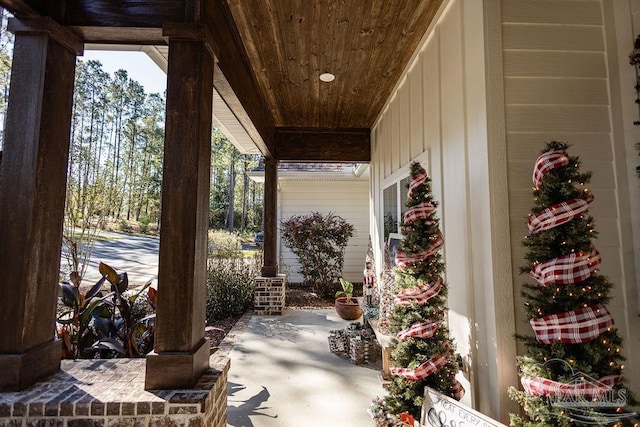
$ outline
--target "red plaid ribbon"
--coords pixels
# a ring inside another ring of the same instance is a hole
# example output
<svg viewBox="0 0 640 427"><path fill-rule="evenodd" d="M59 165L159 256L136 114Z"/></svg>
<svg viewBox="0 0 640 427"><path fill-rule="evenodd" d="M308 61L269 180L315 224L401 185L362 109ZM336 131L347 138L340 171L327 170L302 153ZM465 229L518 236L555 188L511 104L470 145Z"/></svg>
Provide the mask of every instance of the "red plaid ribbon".
<svg viewBox="0 0 640 427"><path fill-rule="evenodd" d="M528 229L531 234L535 234L555 227L568 222L586 211L594 197L588 197L588 199L573 199L553 205L543 210L536 214L529 217L528 222Z"/></svg>
<svg viewBox="0 0 640 427"><path fill-rule="evenodd" d="M556 341L567 344L586 343L596 338L614 324L614 320L606 308L600 303L595 306L543 317L530 319L530 323L536 335L536 339L540 342L546 344L551 344Z"/></svg>
<svg viewBox="0 0 640 427"><path fill-rule="evenodd" d="M457 401L461 400L465 393L465 390L459 381L455 380L453 388L453 396Z"/></svg>
<svg viewBox="0 0 640 427"><path fill-rule="evenodd" d="M439 233L436 239L428 250L415 253L411 254L407 254L398 249L395 258L397 266L403 269L410 264L414 264L422 261L436 252L443 247L444 241L442 235Z"/></svg>
<svg viewBox="0 0 640 427"><path fill-rule="evenodd" d="M410 305L413 301L421 305L425 304L428 300L439 294L442 288L443 284L442 278L439 278L434 284L430 285L424 284L420 284L414 287L402 289L395 298L394 302L399 305Z"/></svg>
<svg viewBox="0 0 640 427"><path fill-rule="evenodd" d="M570 284L582 282L592 276L599 268L601 263L600 252L594 248L592 252L586 253L574 253L537 264L530 272L530 276L536 280L541 287L545 287L552 283L561 284Z"/></svg>
<svg viewBox="0 0 640 427"><path fill-rule="evenodd" d="M621 379L621 375L611 375L595 380L587 378L576 378L576 380L569 383L563 383L539 377L530 377L524 376L520 379L524 389L529 395L536 396L559 396L568 398L575 397L586 397L601 396L606 392L612 389Z"/></svg>
<svg viewBox="0 0 640 427"><path fill-rule="evenodd" d="M415 175L412 179L409 185L408 194L408 198L411 199L413 198L413 194L414 190L425 182L428 177L428 175L425 170L421 167L420 170L419 174Z"/></svg>
<svg viewBox="0 0 640 427"><path fill-rule="evenodd" d="M402 330L396 334L398 341L404 341L410 337L416 337L426 339L431 338L434 334L441 322L438 321L434 322L428 321L426 322L415 322L410 328Z"/></svg>
<svg viewBox="0 0 640 427"><path fill-rule="evenodd" d="M549 170L569 164L569 159L564 150L556 149L552 149L540 155L536 160L532 179L535 186L539 187L542 183L544 176Z"/></svg>
<svg viewBox="0 0 640 427"><path fill-rule="evenodd" d="M444 366L450 358L450 354L441 355L435 356L423 363L415 369L405 368L390 367L390 374L398 376L403 376L408 379L416 381L421 380L431 375L436 372Z"/></svg>
<svg viewBox="0 0 640 427"><path fill-rule="evenodd" d="M424 202L411 208L405 213L404 218L404 223L407 224L411 223L416 220L426 220L434 213L436 209L434 205L428 202Z"/></svg>

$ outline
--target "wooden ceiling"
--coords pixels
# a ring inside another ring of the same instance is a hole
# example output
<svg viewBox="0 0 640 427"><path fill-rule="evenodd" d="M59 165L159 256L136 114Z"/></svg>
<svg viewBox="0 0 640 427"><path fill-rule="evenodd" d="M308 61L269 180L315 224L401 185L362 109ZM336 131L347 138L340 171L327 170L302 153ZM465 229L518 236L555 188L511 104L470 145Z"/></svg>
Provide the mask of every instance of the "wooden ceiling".
<svg viewBox="0 0 640 427"><path fill-rule="evenodd" d="M370 128L374 122L434 16L442 0L264 0L258 1L228 0L229 7L248 56L261 95L273 118L275 126L325 128ZM319 75L326 72L335 74L334 82L326 83L319 81Z"/></svg>
<svg viewBox="0 0 640 427"><path fill-rule="evenodd" d="M50 17L76 34L82 42L108 44L167 45L167 37L177 25L203 25L216 56L215 88L262 153L269 157L287 161L369 161L369 132L443 1L439 0L85 0L0 0L0 4L20 18ZM321 82L318 77L326 72L335 74L335 81L328 83Z"/></svg>

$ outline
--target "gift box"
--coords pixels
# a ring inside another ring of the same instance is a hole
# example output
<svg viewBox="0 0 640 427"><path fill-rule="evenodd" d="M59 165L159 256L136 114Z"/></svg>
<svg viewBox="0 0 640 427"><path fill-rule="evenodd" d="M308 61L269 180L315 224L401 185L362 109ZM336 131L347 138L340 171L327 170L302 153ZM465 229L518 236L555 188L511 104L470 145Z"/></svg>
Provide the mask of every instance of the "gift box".
<svg viewBox="0 0 640 427"><path fill-rule="evenodd" d="M348 337L345 330L331 330L328 339L330 352L336 354L343 354L347 353L349 348Z"/></svg>

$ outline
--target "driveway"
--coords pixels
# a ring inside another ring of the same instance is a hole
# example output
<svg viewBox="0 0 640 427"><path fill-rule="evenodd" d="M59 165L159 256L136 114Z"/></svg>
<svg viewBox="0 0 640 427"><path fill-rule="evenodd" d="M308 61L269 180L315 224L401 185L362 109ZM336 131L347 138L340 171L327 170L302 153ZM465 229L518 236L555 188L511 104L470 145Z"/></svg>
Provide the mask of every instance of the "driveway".
<svg viewBox="0 0 640 427"><path fill-rule="evenodd" d="M84 285L94 283L102 277L97 269L100 262L106 263L121 273L126 272L131 286L139 286L151 279L157 279L158 267L159 239L155 237L133 235L109 232L101 232L102 239L96 241L83 281Z"/></svg>

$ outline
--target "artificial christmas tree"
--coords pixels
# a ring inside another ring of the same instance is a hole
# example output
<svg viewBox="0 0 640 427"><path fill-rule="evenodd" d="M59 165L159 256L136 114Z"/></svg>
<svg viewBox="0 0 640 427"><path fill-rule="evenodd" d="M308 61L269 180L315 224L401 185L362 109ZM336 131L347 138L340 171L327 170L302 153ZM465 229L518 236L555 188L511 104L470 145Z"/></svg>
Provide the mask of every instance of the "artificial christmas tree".
<svg viewBox="0 0 640 427"><path fill-rule="evenodd" d="M454 345L446 325L446 305L447 287L442 277L444 266L440 252L444 242L439 227L439 221L435 214L436 205L431 194L431 180L419 163L415 162L411 164L411 181L409 185L407 208L402 225L403 239L401 248L396 255L396 263L398 267L395 271L397 292L388 328L396 338L391 357L391 372L393 379L386 402L390 412L396 414L407 412L418 419L422 406L425 385L460 400L464 391L455 378L457 367L454 360Z"/></svg>
<svg viewBox="0 0 640 427"><path fill-rule="evenodd" d="M607 425L622 421L630 421L631 417L623 408L631 396L624 388L622 379L623 357L621 353L622 341L613 327L613 318L604 305L610 300L611 284L598 273L601 261L599 252L591 243L596 234L592 219L588 214L588 208L594 197L586 187L591 173L581 173L579 159L566 153L567 143L551 141L536 161L533 176L535 205L528 219L529 234L522 244L529 250L525 256L527 263L522 269L522 273L528 273L536 282L522 285L526 311L535 334L533 337L519 336L527 348L527 355L518 359L523 391L510 388L509 395L521 405L528 419L511 414L511 426L563 426L589 424Z"/></svg>

